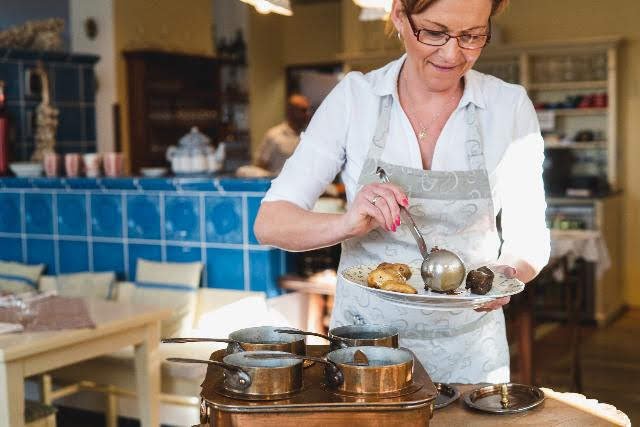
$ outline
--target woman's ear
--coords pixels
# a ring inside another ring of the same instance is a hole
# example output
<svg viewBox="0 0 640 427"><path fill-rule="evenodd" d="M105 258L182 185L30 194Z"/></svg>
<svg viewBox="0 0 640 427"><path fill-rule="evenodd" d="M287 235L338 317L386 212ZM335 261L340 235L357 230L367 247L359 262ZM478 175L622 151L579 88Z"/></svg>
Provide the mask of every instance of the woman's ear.
<svg viewBox="0 0 640 427"><path fill-rule="evenodd" d="M402 4L400 0L393 0L392 7L389 17L392 22L396 32L397 32L404 37L403 30L403 20L405 16L404 11Z"/></svg>

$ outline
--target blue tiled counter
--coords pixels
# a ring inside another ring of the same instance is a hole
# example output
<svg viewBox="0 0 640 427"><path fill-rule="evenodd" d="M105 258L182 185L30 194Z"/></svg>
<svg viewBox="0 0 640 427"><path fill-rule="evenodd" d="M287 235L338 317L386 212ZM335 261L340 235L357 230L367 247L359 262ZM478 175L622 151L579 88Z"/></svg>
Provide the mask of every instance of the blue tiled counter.
<svg viewBox="0 0 640 427"><path fill-rule="evenodd" d="M269 180L224 178L169 178L165 179L145 178L95 179L85 178L1 178L0 186L0 259L29 263L43 263L47 265L46 275L86 271L115 271L122 280L134 280L137 258L171 262L202 261L206 266L203 273L203 287L264 291L270 296L278 295L277 277L290 270L285 252L258 244L253 232L253 225L261 200L270 184Z"/></svg>

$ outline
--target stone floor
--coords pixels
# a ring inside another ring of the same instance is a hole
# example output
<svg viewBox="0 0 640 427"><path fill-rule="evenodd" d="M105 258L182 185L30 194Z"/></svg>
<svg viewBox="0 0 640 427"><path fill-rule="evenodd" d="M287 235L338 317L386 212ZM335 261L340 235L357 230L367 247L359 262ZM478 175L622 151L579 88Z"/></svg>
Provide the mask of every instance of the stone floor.
<svg viewBox="0 0 640 427"><path fill-rule="evenodd" d="M633 425L640 425L640 309L628 311L610 325L602 328L590 327L582 327L582 361L583 395L614 405L629 416ZM570 358L568 329L560 324L544 324L538 326L534 358L536 373L536 384L551 388L557 391L569 391L570 380L569 376ZM61 409L58 414L58 427L105 426L104 417L96 414ZM136 421L122 419L118 427L133 427L139 425Z"/></svg>

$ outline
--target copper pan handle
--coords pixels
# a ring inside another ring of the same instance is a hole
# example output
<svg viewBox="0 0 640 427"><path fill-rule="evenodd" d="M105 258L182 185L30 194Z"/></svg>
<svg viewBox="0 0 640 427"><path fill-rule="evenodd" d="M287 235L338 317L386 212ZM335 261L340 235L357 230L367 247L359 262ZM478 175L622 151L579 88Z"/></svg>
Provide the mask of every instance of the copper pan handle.
<svg viewBox="0 0 640 427"><path fill-rule="evenodd" d="M224 369L229 375L225 375L225 381L235 388L245 389L251 385L252 380L250 375L246 371L239 367L222 362L211 360L171 357L166 359L167 361L172 362L180 363L203 364L215 365Z"/></svg>
<svg viewBox="0 0 640 427"><path fill-rule="evenodd" d="M323 338L334 344L338 345L339 348L344 348L348 347L347 343L339 337L334 337L326 335L320 333L303 331L294 329L275 329L274 332L288 334L293 334L310 336L314 336L318 337Z"/></svg>
<svg viewBox="0 0 640 427"><path fill-rule="evenodd" d="M241 342L237 341L237 340L217 338L166 338L161 340L162 343L179 343L202 342L219 342L226 343L230 344L230 353L236 353L246 351L242 346Z"/></svg>
<svg viewBox="0 0 640 427"><path fill-rule="evenodd" d="M248 353L243 356L250 359L294 359L309 360L324 364L326 368L325 371L325 376L328 382L333 386L337 387L343 383L344 379L343 373L335 363L324 358L311 356L301 355L290 353L285 354L279 353L261 353L257 354Z"/></svg>

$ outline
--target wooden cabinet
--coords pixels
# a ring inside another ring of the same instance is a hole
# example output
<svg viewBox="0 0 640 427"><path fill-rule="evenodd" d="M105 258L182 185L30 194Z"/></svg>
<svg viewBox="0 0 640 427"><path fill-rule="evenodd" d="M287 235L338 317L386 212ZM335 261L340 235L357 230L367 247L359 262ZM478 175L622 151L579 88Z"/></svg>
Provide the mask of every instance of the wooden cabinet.
<svg viewBox="0 0 640 427"><path fill-rule="evenodd" d="M142 50L125 52L128 85L130 150L129 155L132 173L138 173L141 167L154 166L169 166L164 156L168 146L177 144L179 138L188 132L192 126L196 126L216 144L221 139L221 113L220 61L213 57Z"/></svg>

